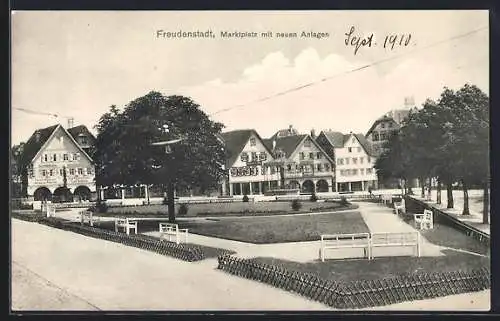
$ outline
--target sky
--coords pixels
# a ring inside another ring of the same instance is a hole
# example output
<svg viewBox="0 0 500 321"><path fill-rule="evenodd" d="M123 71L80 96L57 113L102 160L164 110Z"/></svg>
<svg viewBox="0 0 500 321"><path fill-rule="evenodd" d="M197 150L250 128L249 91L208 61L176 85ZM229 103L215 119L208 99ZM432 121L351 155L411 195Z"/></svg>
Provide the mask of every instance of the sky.
<svg viewBox="0 0 500 321"><path fill-rule="evenodd" d="M277 130L292 125L303 133L328 129L344 132L365 133L376 119L392 109L403 108L404 97L413 97L418 107L428 98L437 100L444 87L458 89L466 83L474 84L489 95L489 23L487 11L376 11L129 11L15 11L11 17L11 135L12 144L26 141L35 130L58 123L67 125L67 117L74 117L74 125L84 124L95 133L94 126L112 104L122 108L131 101L153 90L159 91L166 95L183 95L191 97L212 119L223 123L226 130L253 128L264 138L273 135ZM159 29L165 32L190 31L212 31L216 38L175 38L157 37ZM224 32L255 32L259 37L225 38L220 35ZM395 48L383 48L384 38L398 36ZM321 38L301 38L302 31L329 34ZM352 35L365 40L365 44L355 52ZM16 107L60 116L56 117L22 112ZM277 33L298 33L296 38L278 38ZM309 83L315 84L284 94L280 93ZM263 38L260 33L270 31L274 37ZM346 36L353 26L354 30L346 46Z"/></svg>

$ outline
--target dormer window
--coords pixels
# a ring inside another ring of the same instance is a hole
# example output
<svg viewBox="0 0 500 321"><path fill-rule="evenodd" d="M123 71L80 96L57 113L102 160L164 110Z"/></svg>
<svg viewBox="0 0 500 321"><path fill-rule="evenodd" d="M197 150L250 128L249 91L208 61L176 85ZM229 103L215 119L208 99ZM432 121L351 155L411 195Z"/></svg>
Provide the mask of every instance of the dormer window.
<svg viewBox="0 0 500 321"><path fill-rule="evenodd" d="M248 157L249 157L247 153L245 152L241 154L241 161L244 162L248 162Z"/></svg>
<svg viewBox="0 0 500 321"><path fill-rule="evenodd" d="M311 142L309 139L305 141L304 144L305 147L311 147Z"/></svg>
<svg viewBox="0 0 500 321"><path fill-rule="evenodd" d="M88 143L88 139L86 135L81 134L78 136L80 145L87 145Z"/></svg>
<svg viewBox="0 0 500 321"><path fill-rule="evenodd" d="M250 146L256 146L256 139L254 138L250 138Z"/></svg>

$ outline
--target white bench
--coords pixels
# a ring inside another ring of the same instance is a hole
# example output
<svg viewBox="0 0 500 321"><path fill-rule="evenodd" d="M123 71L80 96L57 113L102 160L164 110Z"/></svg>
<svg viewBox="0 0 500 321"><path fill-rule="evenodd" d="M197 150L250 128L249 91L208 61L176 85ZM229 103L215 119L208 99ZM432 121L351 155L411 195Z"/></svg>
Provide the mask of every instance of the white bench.
<svg viewBox="0 0 500 321"><path fill-rule="evenodd" d="M180 244L181 234L185 235L184 236L184 242L187 243L188 241L188 229L180 229L178 225L178 224L169 223L165 223L161 222L160 224L159 222L159 231L161 234L162 239L163 237L168 236L168 240L172 242L171 237L174 237L176 244Z"/></svg>
<svg viewBox="0 0 500 321"><path fill-rule="evenodd" d="M392 194L381 194L380 196L380 200L382 204L386 205L391 203L392 201Z"/></svg>
<svg viewBox="0 0 500 321"><path fill-rule="evenodd" d="M46 212L46 216L49 217L54 217L56 212L56 208L55 205L50 204L46 204L45 210Z"/></svg>
<svg viewBox="0 0 500 321"><path fill-rule="evenodd" d="M379 247L413 247L415 250L415 255L420 257L420 236L419 232L383 232L379 233L371 233L370 242L370 249L371 259L374 259L373 249Z"/></svg>
<svg viewBox="0 0 500 321"><path fill-rule="evenodd" d="M431 210L425 209L423 214L414 214L414 220L415 228L420 229L432 229L433 227L433 213Z"/></svg>
<svg viewBox="0 0 500 321"><path fill-rule="evenodd" d="M91 226L93 226L95 221L96 222L99 221L99 218L94 216L92 211L81 211L80 214L80 219L81 225L85 224L86 223L90 225Z"/></svg>
<svg viewBox="0 0 500 321"><path fill-rule="evenodd" d="M360 248L364 249L364 257L370 258L370 237L369 233L357 233L353 234L343 234L325 235L321 235L321 245L319 255L322 262L325 260L325 255L327 250L342 249L356 248Z"/></svg>
<svg viewBox="0 0 500 321"><path fill-rule="evenodd" d="M400 212L404 214L405 213L406 213L405 201L403 197L401 200L401 202L394 202L394 208L396 215L399 215Z"/></svg>
<svg viewBox="0 0 500 321"><path fill-rule="evenodd" d="M137 233L137 221L133 220L131 220L128 218L115 218L115 232L119 232L119 229L123 229L126 233L128 235L129 235L131 230L133 230L136 235Z"/></svg>

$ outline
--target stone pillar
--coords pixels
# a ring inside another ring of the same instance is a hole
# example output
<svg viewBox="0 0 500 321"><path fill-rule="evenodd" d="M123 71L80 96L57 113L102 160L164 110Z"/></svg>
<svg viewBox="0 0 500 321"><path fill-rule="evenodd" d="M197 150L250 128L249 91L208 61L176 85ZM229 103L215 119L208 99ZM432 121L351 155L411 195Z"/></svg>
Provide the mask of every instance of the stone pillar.
<svg viewBox="0 0 500 321"><path fill-rule="evenodd" d="M333 190L333 185L329 184L328 185L328 192L332 192Z"/></svg>
<svg viewBox="0 0 500 321"><path fill-rule="evenodd" d="M348 184L348 191L351 192L352 190L352 185L350 181Z"/></svg>
<svg viewBox="0 0 500 321"><path fill-rule="evenodd" d="M144 184L145 194L145 200L147 201L149 199L149 195L148 186L147 183L145 186Z"/></svg>
<svg viewBox="0 0 500 321"><path fill-rule="evenodd" d="M105 197L104 188L101 186L99 190L100 195L100 199L103 200L105 200Z"/></svg>
<svg viewBox="0 0 500 321"><path fill-rule="evenodd" d="M337 192L341 191L339 190L340 186L340 183L336 183L336 192Z"/></svg>
<svg viewBox="0 0 500 321"><path fill-rule="evenodd" d="M121 199L124 200L125 198L125 188L123 187L121 187Z"/></svg>
<svg viewBox="0 0 500 321"><path fill-rule="evenodd" d="M233 184L231 183L229 183L229 195L232 196L233 196L233 192L234 194L233 189Z"/></svg>
<svg viewBox="0 0 500 321"><path fill-rule="evenodd" d="M361 181L362 192L363 190L364 192L365 188L364 181Z"/></svg>
<svg viewBox="0 0 500 321"><path fill-rule="evenodd" d="M263 194L262 183L263 182L259 181L259 194L263 195L261 194Z"/></svg>
<svg viewBox="0 0 500 321"><path fill-rule="evenodd" d="M253 195L253 182L249 182L248 185L249 183L249 194L252 195Z"/></svg>
<svg viewBox="0 0 500 321"><path fill-rule="evenodd" d="M243 190L243 183L239 183L240 189L240 195L244 195Z"/></svg>

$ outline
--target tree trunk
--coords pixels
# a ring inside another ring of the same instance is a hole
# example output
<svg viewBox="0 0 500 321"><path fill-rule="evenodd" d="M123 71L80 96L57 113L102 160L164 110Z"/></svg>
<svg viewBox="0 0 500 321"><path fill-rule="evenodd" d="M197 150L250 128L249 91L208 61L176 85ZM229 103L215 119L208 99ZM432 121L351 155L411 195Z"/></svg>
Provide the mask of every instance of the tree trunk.
<svg viewBox="0 0 500 321"><path fill-rule="evenodd" d="M175 217L175 209L174 188L174 184L170 181L167 185L167 190L166 194L167 198L168 216L169 222L171 223L175 223L176 218Z"/></svg>
<svg viewBox="0 0 500 321"><path fill-rule="evenodd" d="M441 204L441 181L438 177L437 186L437 197L436 202L437 204Z"/></svg>
<svg viewBox="0 0 500 321"><path fill-rule="evenodd" d="M446 184L447 190L447 209L454 208L453 191L451 182Z"/></svg>
<svg viewBox="0 0 500 321"><path fill-rule="evenodd" d="M427 200L431 201L432 184L432 177L429 177L428 180L429 184L428 182L427 195Z"/></svg>
<svg viewBox="0 0 500 321"><path fill-rule="evenodd" d="M462 215L470 215L469 206L468 191L466 182L462 179L463 192L464 196L464 202Z"/></svg>
<svg viewBox="0 0 500 321"><path fill-rule="evenodd" d="M483 188L483 224L489 224L489 200L489 186L488 181L486 181Z"/></svg>
<svg viewBox="0 0 500 321"><path fill-rule="evenodd" d="M425 198L425 182L423 177L419 178L419 179L421 186L421 198Z"/></svg>

